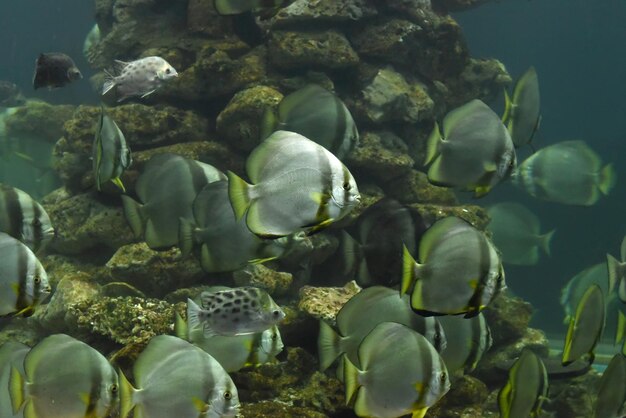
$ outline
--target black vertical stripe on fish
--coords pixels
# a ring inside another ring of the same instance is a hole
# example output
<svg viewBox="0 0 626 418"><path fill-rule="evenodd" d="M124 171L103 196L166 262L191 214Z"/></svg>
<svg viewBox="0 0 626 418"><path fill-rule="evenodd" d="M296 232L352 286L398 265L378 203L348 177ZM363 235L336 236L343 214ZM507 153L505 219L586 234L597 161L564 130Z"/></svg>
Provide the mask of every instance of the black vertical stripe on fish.
<svg viewBox="0 0 626 418"><path fill-rule="evenodd" d="M475 364L477 363L479 359L481 346L483 339L483 323L482 317L478 316L472 319L470 335L473 342L470 346L470 351L467 358L467 362L466 367L468 366L473 369ZM475 336L479 336L478 340L476 340Z"/></svg>
<svg viewBox="0 0 626 418"><path fill-rule="evenodd" d="M34 200L32 200L32 210L33 216L32 223L33 245L33 252L37 252L39 250L44 239L44 234L42 222L40 220L42 217L42 213L39 204Z"/></svg>
<svg viewBox="0 0 626 418"><path fill-rule="evenodd" d="M18 285L18 290L16 302L16 309L18 312L30 306L27 293L26 294L27 286L28 259L29 254L24 247L24 246L17 246L17 263Z"/></svg>
<svg viewBox="0 0 626 418"><path fill-rule="evenodd" d="M478 232L481 236L482 239L479 239L479 249L478 247L479 255L479 268L477 282L473 294L468 303L467 307L469 308L466 317L472 317L477 315L481 309L481 300L486 286L489 279L489 273L491 269L491 255L489 243L482 233Z"/></svg>
<svg viewBox="0 0 626 418"><path fill-rule="evenodd" d="M100 367L92 367L91 384L90 389L88 393L87 403L84 417L87 418L97 417L97 405L100 398L100 394L103 382L103 378ZM92 361L94 360L90 359Z"/></svg>
<svg viewBox="0 0 626 418"><path fill-rule="evenodd" d="M4 231L13 237L19 240L23 240L24 237L22 229L24 218L23 212L19 198L19 196L14 188L9 186L3 185L3 191L6 214L9 222L9 231Z"/></svg>
<svg viewBox="0 0 626 418"><path fill-rule="evenodd" d="M430 384L432 379L433 369L433 363L431 353L429 350L423 350L419 360L422 362L423 377L422 386L417 399L416 398L415 404L422 405L425 395L430 392Z"/></svg>
<svg viewBox="0 0 626 418"><path fill-rule="evenodd" d="M343 207L347 206L350 202L349 201L349 194L347 188L346 190L346 185L350 186L350 179L351 175L347 168L344 166L342 166L343 178L343 182L342 186L344 191L343 196Z"/></svg>
<svg viewBox="0 0 626 418"><path fill-rule="evenodd" d="M258 353L258 347L262 347L262 339L264 333L258 333L254 335L254 336L250 344L248 355L246 361L245 365L252 365L260 363Z"/></svg>
<svg viewBox="0 0 626 418"><path fill-rule="evenodd" d="M329 159L328 159L323 147L316 147L315 150L318 163L319 163L321 176L320 183L323 188L321 192L322 196L315 218L315 224L319 224L319 223L329 219L330 215L328 211L328 203L332 196L332 168Z"/></svg>
<svg viewBox="0 0 626 418"><path fill-rule="evenodd" d="M336 97L334 101L336 118L335 119L335 129L331 151L336 154L341 149L346 136L346 131L347 121L346 110L342 102Z"/></svg>
<svg viewBox="0 0 626 418"><path fill-rule="evenodd" d="M198 164L193 160L185 159L185 161L189 170L191 177L193 188L196 194L200 192L207 183L207 179L206 174L199 164Z"/></svg>

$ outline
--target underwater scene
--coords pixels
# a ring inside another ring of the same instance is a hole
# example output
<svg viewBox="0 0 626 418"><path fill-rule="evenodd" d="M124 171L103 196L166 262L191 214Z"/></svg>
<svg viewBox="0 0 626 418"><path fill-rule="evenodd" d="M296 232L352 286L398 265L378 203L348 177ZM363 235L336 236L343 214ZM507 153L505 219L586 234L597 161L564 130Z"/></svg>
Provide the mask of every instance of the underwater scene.
<svg viewBox="0 0 626 418"><path fill-rule="evenodd" d="M0 385L0 418L400 418L626 418L626 236L625 207L626 55L622 53L626 30L626 3L613 0L179 0L24 0L0 2Z"/></svg>

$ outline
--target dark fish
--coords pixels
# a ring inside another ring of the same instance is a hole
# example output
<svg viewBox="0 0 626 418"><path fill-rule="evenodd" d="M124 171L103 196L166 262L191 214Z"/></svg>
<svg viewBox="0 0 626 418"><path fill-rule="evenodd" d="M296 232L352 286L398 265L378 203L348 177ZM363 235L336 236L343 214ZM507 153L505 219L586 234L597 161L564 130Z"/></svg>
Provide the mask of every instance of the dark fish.
<svg viewBox="0 0 626 418"><path fill-rule="evenodd" d="M74 81L82 79L82 75L80 71L76 66L73 60L67 54L54 52L52 53L41 53L36 62L36 67L33 82L34 89L45 87L50 89L62 87Z"/></svg>
<svg viewBox="0 0 626 418"><path fill-rule="evenodd" d="M343 266L346 271L354 272L356 281L362 286L371 286L377 284L388 286L398 284L402 273L403 243L412 255L416 253L416 243L426 230L426 224L420 215L413 215L407 207L390 198L383 198L368 208L358 217L351 236L345 232L341 244L341 251L343 258Z"/></svg>
<svg viewBox="0 0 626 418"><path fill-rule="evenodd" d="M537 74L534 67L530 67L520 78L515 84L512 100L505 91L505 99L506 103L505 114L502 119L509 131L513 142L516 148L522 146L531 142L539 126L541 118L540 111L540 94Z"/></svg>
<svg viewBox="0 0 626 418"><path fill-rule="evenodd" d="M211 182L225 179L225 175L211 165L185 158L179 155L166 153L153 156L147 164L137 181L135 187L140 203L125 195L122 198L126 218L136 236L144 236L145 242L153 249L167 248L178 243L179 218L193 219L192 204L197 195L205 185Z"/></svg>
<svg viewBox="0 0 626 418"><path fill-rule="evenodd" d="M21 106L25 104L25 100L21 93L19 87L13 83L6 81L0 80L0 107L14 107Z"/></svg>
<svg viewBox="0 0 626 418"><path fill-rule="evenodd" d="M548 390L548 381L546 369L541 359L529 349L524 349L518 360L514 363L509 372L508 381L498 394L498 402L501 418L520 418L535 417L539 416L543 402L546 399Z"/></svg>
<svg viewBox="0 0 626 418"><path fill-rule="evenodd" d="M594 418L617 418L622 417L623 406L626 401L626 359L623 354L619 353L614 355L607 368L604 372L600 381L597 398L594 409Z"/></svg>
<svg viewBox="0 0 626 418"><path fill-rule="evenodd" d="M276 130L282 130L296 132L318 143L334 154L338 158L342 161L357 146L359 138L358 130L350 112L343 102L335 94L316 84L310 84L283 98L275 112L268 110L264 115L262 139L266 138Z"/></svg>
<svg viewBox="0 0 626 418"><path fill-rule="evenodd" d="M594 284L589 287L578 303L574 317L571 318L566 337L562 358L562 362L565 366L580 358L584 355L588 355L588 359L590 364L595 360L595 348L601 337L605 324L605 317L606 313L605 298L600 286Z"/></svg>

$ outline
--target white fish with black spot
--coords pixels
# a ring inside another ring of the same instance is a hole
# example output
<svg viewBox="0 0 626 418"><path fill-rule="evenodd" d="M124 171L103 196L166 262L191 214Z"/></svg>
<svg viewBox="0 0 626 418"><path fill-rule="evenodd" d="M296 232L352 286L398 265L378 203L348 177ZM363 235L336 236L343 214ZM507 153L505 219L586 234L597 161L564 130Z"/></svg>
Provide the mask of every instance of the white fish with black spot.
<svg viewBox="0 0 626 418"><path fill-rule="evenodd" d="M163 58L156 56L150 56L129 62L116 60L116 71L120 74L116 76L112 73L106 72L107 77L103 86L102 95L106 95L111 90L115 88L118 102L122 101L130 97L139 96L143 98L149 95L158 89L166 82L178 76L177 71Z"/></svg>

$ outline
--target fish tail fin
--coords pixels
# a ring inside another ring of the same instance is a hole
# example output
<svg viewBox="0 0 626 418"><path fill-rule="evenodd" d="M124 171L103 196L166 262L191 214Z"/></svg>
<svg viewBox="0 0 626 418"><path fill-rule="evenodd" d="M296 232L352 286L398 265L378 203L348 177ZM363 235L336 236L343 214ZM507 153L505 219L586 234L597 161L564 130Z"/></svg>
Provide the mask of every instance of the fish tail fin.
<svg viewBox="0 0 626 418"><path fill-rule="evenodd" d="M126 418L135 406L134 397L136 390L132 385L127 379L123 372L120 369L118 372L119 376L120 390L120 418Z"/></svg>
<svg viewBox="0 0 626 418"><path fill-rule="evenodd" d="M248 191L251 185L231 171L227 172L229 183L229 197L234 211L238 220L242 219L251 204L251 200Z"/></svg>
<svg viewBox="0 0 626 418"><path fill-rule="evenodd" d="M338 358L341 353L339 349L341 337L329 324L322 320L320 320L320 326L318 340L319 365L320 371L324 371Z"/></svg>
<svg viewBox="0 0 626 418"><path fill-rule="evenodd" d="M554 235L555 231L554 229L549 232L545 234L539 236L540 240L539 242L542 249L546 255L550 256L551 254L551 241Z"/></svg>
<svg viewBox="0 0 626 418"><path fill-rule="evenodd" d="M178 233L179 247L181 251L183 257L187 257L191 252L193 248L194 244L194 224L188 219L181 217L179 220L179 229Z"/></svg>
<svg viewBox="0 0 626 418"><path fill-rule="evenodd" d="M102 90L102 95L106 94L116 85L115 80L115 76L111 73L105 70L104 72L105 74L105 79Z"/></svg>
<svg viewBox="0 0 626 418"><path fill-rule="evenodd" d="M614 168L612 164L606 164L601 171L598 186L600 190L604 195L608 195L608 194L614 186L616 181L616 176Z"/></svg>
<svg viewBox="0 0 626 418"><path fill-rule="evenodd" d="M353 399L358 389L361 385L358 380L359 375L359 371L355 365L351 362L346 354L344 354L343 359L343 367L344 379L345 393L346 405L349 405L353 403Z"/></svg>
<svg viewBox="0 0 626 418"><path fill-rule="evenodd" d="M403 244L403 254L402 261L403 259L402 277L400 291L401 295L408 293L411 286L415 281L417 279L416 274L416 262L406 246Z"/></svg>
<svg viewBox="0 0 626 418"><path fill-rule="evenodd" d="M342 276L347 277L358 271L361 264L365 262L362 245L347 232L344 230L341 231L340 245L342 256Z"/></svg>
<svg viewBox="0 0 626 418"><path fill-rule="evenodd" d="M126 190L120 178L121 177L117 177L110 180L114 184L124 193L126 192ZM100 186L100 185L99 181L97 182L98 186L98 191Z"/></svg>
<svg viewBox="0 0 626 418"><path fill-rule="evenodd" d="M621 265L622 263L610 254L607 254L607 264L609 284L609 293L613 291L621 278L620 275Z"/></svg>
<svg viewBox="0 0 626 418"><path fill-rule="evenodd" d="M436 121L434 127L427 141L426 156L425 160L424 165L427 165L431 163L439 153L440 144L442 140L441 134L438 123Z"/></svg>
<svg viewBox="0 0 626 418"><path fill-rule="evenodd" d="M196 329L202 326L200 316L201 309L199 305L195 303L192 299L188 298L187 301L187 320L188 332L192 330Z"/></svg>
<svg viewBox="0 0 626 418"><path fill-rule="evenodd" d="M619 311L618 314L616 330L614 344L618 344L625 339L624 338L626 331L626 316L623 312Z"/></svg>
<svg viewBox="0 0 626 418"><path fill-rule="evenodd" d="M271 108L267 108L264 113L260 128L260 140L262 141L268 137L272 133L275 131L278 121L276 114Z"/></svg>
<svg viewBox="0 0 626 418"><path fill-rule="evenodd" d="M427 406L423 408L421 408L412 412L412 417L410 418L423 418L428 410Z"/></svg>
<svg viewBox="0 0 626 418"><path fill-rule="evenodd" d="M175 315L174 332L177 337L186 340L188 340L188 333L187 324L180 314L176 311Z"/></svg>
<svg viewBox="0 0 626 418"><path fill-rule="evenodd" d="M504 95L505 105L504 112L502 117L502 121L505 125L509 118L510 118L513 105L513 104L508 93L506 89L504 89Z"/></svg>
<svg viewBox="0 0 626 418"><path fill-rule="evenodd" d="M13 412L14 415L16 415L25 402L25 393L24 386L25 384L24 379L20 372L13 366L11 369L9 380L9 391Z"/></svg>
<svg viewBox="0 0 626 418"><path fill-rule="evenodd" d="M125 215L126 219L134 234L138 238L142 236L144 232L145 226L145 216L142 209L143 205L140 204L133 199L125 195L121 195Z"/></svg>

